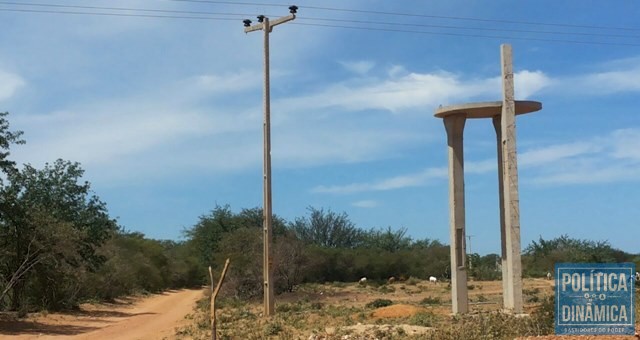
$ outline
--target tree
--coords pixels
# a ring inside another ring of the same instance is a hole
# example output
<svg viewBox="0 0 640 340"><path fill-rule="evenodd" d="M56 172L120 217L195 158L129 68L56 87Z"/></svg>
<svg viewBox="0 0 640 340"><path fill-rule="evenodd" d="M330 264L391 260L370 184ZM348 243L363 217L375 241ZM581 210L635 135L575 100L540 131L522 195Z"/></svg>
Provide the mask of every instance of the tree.
<svg viewBox="0 0 640 340"><path fill-rule="evenodd" d="M469 264L469 272L472 277L477 280L483 281L488 280L497 280L501 278L501 272L498 265L501 261L500 255L494 254L489 254L481 257L478 253L468 254L467 260Z"/></svg>
<svg viewBox="0 0 640 340"><path fill-rule="evenodd" d="M284 291L293 292L294 286L301 283L306 273L309 263L309 257L303 242L297 239L294 233L290 233L275 238L274 253L275 263L276 285L277 291Z"/></svg>
<svg viewBox="0 0 640 340"><path fill-rule="evenodd" d="M397 252L397 251L409 248L412 242L411 237L406 236L407 230L406 228L401 228L395 231L393 231L390 226L386 229L372 229L364 234L363 247L375 248L392 252Z"/></svg>
<svg viewBox="0 0 640 340"><path fill-rule="evenodd" d="M190 245L198 255L202 266L203 275L205 275L205 268L213 263L214 257L214 253L218 251L219 244L224 234L234 231L239 227L237 223L234 219L234 215L228 205L222 206L216 205L212 211L207 215L200 216L199 220L192 228L184 230L184 234L189 241Z"/></svg>
<svg viewBox="0 0 640 340"><path fill-rule="evenodd" d="M338 214L330 210L325 212L323 208L319 210L312 207L308 207L309 217L297 218L294 223L290 224L290 229L293 230L297 237L305 243L331 248L355 248L361 244L363 232L355 226L346 213Z"/></svg>
<svg viewBox="0 0 640 340"><path fill-rule="evenodd" d="M523 262L526 275L533 276L544 276L548 271L553 271L555 263L562 262L590 262L595 263L622 262L630 260L630 255L612 247L607 241L595 241L576 239L571 238L567 235L560 235L562 236L549 240L545 240L541 237L536 241L532 241L530 245L524 250Z"/></svg>
<svg viewBox="0 0 640 340"><path fill-rule="evenodd" d="M261 208L244 209L237 213L232 212L229 205L221 206L217 205L208 215L204 215L200 217L198 222L192 227L183 231L187 239L187 244L197 256L200 262L202 268L201 272L205 275L207 267L216 263L218 259L216 257L220 252L220 244L224 236L239 229L246 228L254 230L258 230L262 228L263 224L263 214ZM275 215L272 218L273 233L275 237L282 235L286 232L286 222L281 218ZM227 258L223 254L221 258ZM236 267L235 262L232 268Z"/></svg>
<svg viewBox="0 0 640 340"><path fill-rule="evenodd" d="M230 258L233 262L226 277L225 291L230 291L236 298L247 299L253 298L259 296L263 291L263 279L262 234L260 229L254 228L239 228L222 236L217 254L219 260L215 262L213 267L222 268L223 264L222 258Z"/></svg>
<svg viewBox="0 0 640 340"><path fill-rule="evenodd" d="M4 250L4 260L0 266L1 277L14 279L4 280L12 283L10 288L4 287L3 291L11 292L11 308L20 309L26 302L25 290L29 290L29 299L52 309L62 308L74 304L78 294L80 281L77 276L96 269L105 259L96 253L96 249L104 243L117 228L116 222L109 217L104 203L91 192L89 182L82 182L81 178L84 172L79 164L57 159L53 164L46 164L44 168L39 170L27 164L20 170L8 171L6 182L0 189L0 195L2 215L0 219L0 249Z"/></svg>
<svg viewBox="0 0 640 340"><path fill-rule="evenodd" d="M0 170L6 174L11 171L15 170L15 162L9 160L8 157L10 154L10 146L13 144L24 144L25 142L21 137L24 133L21 131L11 131L9 122L6 118L9 112L0 112ZM0 176L0 186L2 183L2 179Z"/></svg>

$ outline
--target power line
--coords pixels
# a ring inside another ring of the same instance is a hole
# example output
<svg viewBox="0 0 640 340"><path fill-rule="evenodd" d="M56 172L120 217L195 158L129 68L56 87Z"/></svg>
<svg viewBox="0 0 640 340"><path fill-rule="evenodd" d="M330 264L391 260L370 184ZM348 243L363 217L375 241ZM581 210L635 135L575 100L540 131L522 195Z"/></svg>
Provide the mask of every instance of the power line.
<svg viewBox="0 0 640 340"><path fill-rule="evenodd" d="M250 16L250 14L244 13L212 12L156 9L139 8L88 6L35 3L22 3L7 1L0 1L1 4L20 6L43 7L57 8L80 9L120 11L134 11L158 13L180 14L201 15L217 15L236 16L243 17ZM396 26L437 28L467 30L495 31L498 32L504 31L504 29L495 28L473 27L411 23L405 23L381 21L357 20L342 19L307 17L300 17L299 19L304 20L334 22L386 25ZM591 36L604 37L627 38L640 38L640 36L635 36L616 34L588 33L574 32L543 31L514 29L509 29L510 32L561 35Z"/></svg>
<svg viewBox="0 0 640 340"><path fill-rule="evenodd" d="M338 22L353 23L367 24L390 25L394 26L417 27L442 28L449 29L472 30L493 31L502 32L506 29L475 27L469 27L442 25L423 24L411 23L388 22L382 21L355 20L345 19L315 18L313 17L301 17L298 19L316 21ZM640 38L640 36L636 35L609 34L599 33L564 32L554 31L520 30L522 29L509 29L510 32L543 34L562 35L593 36L598 37L632 38Z"/></svg>
<svg viewBox="0 0 640 340"><path fill-rule="evenodd" d="M21 3L9 1L0 1L1 4L20 6L43 7L56 8L101 10L118 11L135 11L157 13L182 14L199 15L217 15L246 17L252 15L245 13L211 12L155 9L139 8L89 6L34 3ZM362 24L370 24L395 26L416 27L441 28L448 29L501 32L505 29L494 28L472 27L411 23L405 23L381 21L357 20L308 17L300 17L299 19L304 20L332 22L340 22ZM543 31L533 30L509 29L509 32L557 35L593 36L598 37L631 38L640 38L640 36L636 36L616 34L588 33L574 32ZM176 18L174 15L169 17Z"/></svg>
<svg viewBox="0 0 640 340"><path fill-rule="evenodd" d="M210 15L223 15L244 17L249 14L244 13L236 13L214 12L191 11L177 10L148 9L140 8L111 7L90 6L72 5L51 4L35 3L21 3L6 1L0 1L0 4L21 6L40 7L60 8L77 9L103 10L120 11L134 11L147 12L160 13L183 14Z"/></svg>
<svg viewBox="0 0 640 340"><path fill-rule="evenodd" d="M408 33L465 37L476 38L507 39L529 41L535 41L592 45L625 46L631 46L635 47L640 46L640 44L619 42L584 41L576 40L557 39L526 37L492 35L472 34L448 32L439 32L416 30L354 26L327 24L303 23L292 23L296 25L357 30L381 31L385 32ZM87 11L42 10L38 9L6 8L0 8L0 11L22 12L29 13L41 13L60 14L129 17L159 18L170 19L206 20L217 21L234 21L239 19L232 18L203 16L167 15L150 14L118 13ZM132 11L138 10L143 11L155 11L157 10L116 8L99 7L93 6L95 9L116 10L121 11L125 10ZM238 16L247 16L246 14L232 13L228 13L208 12L207 14ZM167 13L199 13L195 12L180 11L158 10ZM84 8L88 6L57 5L69 8ZM330 20L321 18L307 18L307 20ZM197 1L195 0L169 0L172 1ZM388 24L400 24L398 23L385 23ZM208 0L196 0L199 1L210 1ZM633 36L623 36L629 38ZM0 3L9 3L0 1ZM363 21L359 23L367 23Z"/></svg>
<svg viewBox="0 0 640 340"><path fill-rule="evenodd" d="M502 39L508 39L530 41L555 42L562 43L593 45L627 46L639 47L640 44L628 43L604 42L586 41L570 40L537 38L525 37L503 36L498 36L474 34L469 34L446 32L434 32L414 30L407 30L384 28L362 27L356 26L334 25L303 23L292 23L296 25L312 26L323 27L340 28L358 30L384 31L388 32L409 33L413 33L435 35L443 35L465 37L485 38Z"/></svg>
<svg viewBox="0 0 640 340"><path fill-rule="evenodd" d="M26 9L20 9L14 8L10 9L6 8L0 8L0 11L35 13L64 14L79 15L111 16L118 17L133 17L156 18L184 19L200 20L225 21L235 21L239 19L233 18L202 17L188 16L162 15L142 14L120 13L91 12L67 11L42 10Z"/></svg>
<svg viewBox="0 0 640 340"><path fill-rule="evenodd" d="M329 7L313 6L304 6L303 9L311 9L329 11L345 12L367 14L412 17L470 21L502 23L546 26L567 27L575 28L598 29L636 31L640 31L640 28L626 27L599 26L595 25L583 25L559 23L542 22L493 19L453 16L433 15L409 13L397 12L390 12L369 10ZM183 2L202 3L223 4L245 6L260 6L273 7L288 6L288 4L245 2L226 1L206 0L169 0L167 1Z"/></svg>
<svg viewBox="0 0 640 340"><path fill-rule="evenodd" d="M431 15L394 12L388 12L367 10L351 9L347 9L324 7L308 6L305 8L332 11L340 11L356 13L373 14L398 16L415 17L430 18L456 20L486 22L503 23L515 24L536 25L545 26L568 27L577 28L600 29L621 30L640 31L640 28L618 27L597 26L591 25L578 25L572 24L552 23L525 21L506 20L498 19L490 19L466 17L448 16Z"/></svg>

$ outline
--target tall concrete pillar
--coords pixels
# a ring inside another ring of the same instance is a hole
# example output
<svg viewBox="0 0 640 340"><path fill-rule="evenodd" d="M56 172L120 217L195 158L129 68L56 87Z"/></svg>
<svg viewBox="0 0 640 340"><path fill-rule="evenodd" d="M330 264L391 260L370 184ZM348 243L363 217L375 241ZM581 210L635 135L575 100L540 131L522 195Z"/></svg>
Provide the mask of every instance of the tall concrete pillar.
<svg viewBox="0 0 640 340"><path fill-rule="evenodd" d="M507 258L506 236L505 223L504 196L503 162L502 149L501 116L494 116L492 120L496 134L498 181L499 200L500 224L501 246L501 268L502 272L503 302L503 306L512 306L512 294L509 290L511 285L507 284L507 279L509 276L509 268Z"/></svg>
<svg viewBox="0 0 640 340"><path fill-rule="evenodd" d="M450 238L451 272L452 312L455 314L468 312L468 302L467 275L465 263L466 258L465 243L465 212L464 179L463 136L463 132L466 119L466 115L456 115L444 117L444 124L446 129L448 142L449 193L450 217Z"/></svg>
<svg viewBox="0 0 640 340"><path fill-rule="evenodd" d="M516 146L515 105L514 96L514 87L511 46L504 43L501 47L502 79L503 87L503 98L501 118L501 145L503 186L502 209L504 213L505 249L506 253L507 277L502 277L507 286L505 302L505 309L517 314L523 312L521 254L519 208L518 181Z"/></svg>

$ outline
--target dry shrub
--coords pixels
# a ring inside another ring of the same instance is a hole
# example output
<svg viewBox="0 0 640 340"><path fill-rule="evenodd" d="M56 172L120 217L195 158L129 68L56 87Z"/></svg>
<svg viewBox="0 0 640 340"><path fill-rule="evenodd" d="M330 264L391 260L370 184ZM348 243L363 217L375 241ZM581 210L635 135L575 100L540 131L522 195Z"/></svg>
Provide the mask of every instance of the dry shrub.
<svg viewBox="0 0 640 340"><path fill-rule="evenodd" d="M467 315L454 317L450 326L441 327L429 335L428 339L511 339L522 336L535 336L553 334L554 330L554 301L552 296L544 299L538 309L533 312L528 316L516 316L499 312L493 312L483 313L476 315Z"/></svg>

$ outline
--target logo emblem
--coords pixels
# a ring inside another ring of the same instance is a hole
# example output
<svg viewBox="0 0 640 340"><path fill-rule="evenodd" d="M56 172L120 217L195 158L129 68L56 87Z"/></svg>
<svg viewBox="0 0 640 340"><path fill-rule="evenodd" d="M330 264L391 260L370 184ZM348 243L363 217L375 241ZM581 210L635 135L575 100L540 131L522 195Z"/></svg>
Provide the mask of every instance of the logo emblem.
<svg viewBox="0 0 640 340"><path fill-rule="evenodd" d="M555 328L556 334L595 335L603 334L634 335L635 309L635 265L631 263L560 263L555 265Z"/></svg>

